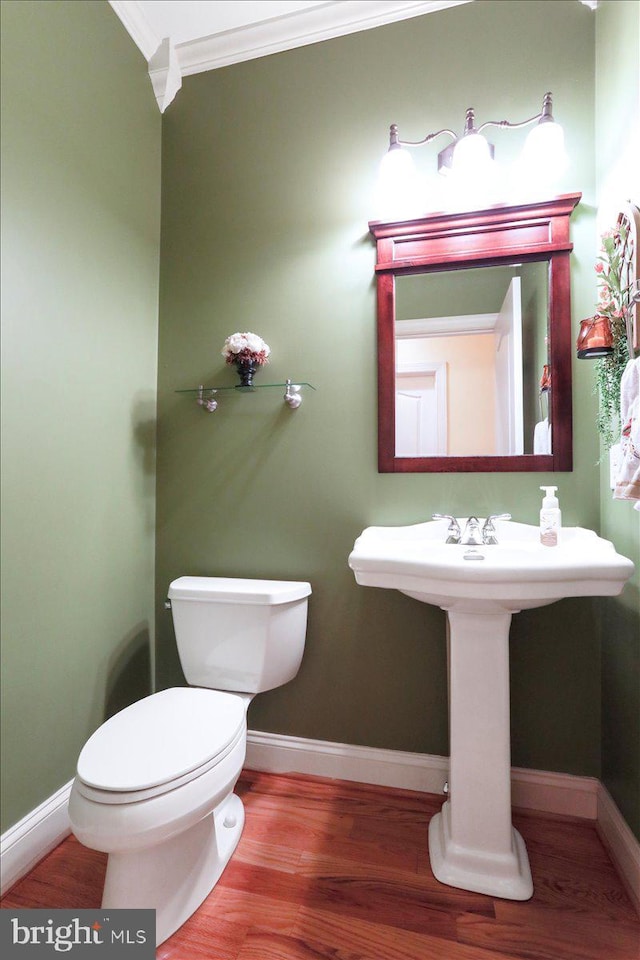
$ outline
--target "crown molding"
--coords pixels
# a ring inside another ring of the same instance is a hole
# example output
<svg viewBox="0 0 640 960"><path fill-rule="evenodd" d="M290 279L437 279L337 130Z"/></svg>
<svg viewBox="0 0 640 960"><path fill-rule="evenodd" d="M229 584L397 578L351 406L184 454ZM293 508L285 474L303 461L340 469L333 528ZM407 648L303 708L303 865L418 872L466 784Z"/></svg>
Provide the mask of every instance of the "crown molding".
<svg viewBox="0 0 640 960"><path fill-rule="evenodd" d="M495 333L498 314L494 313L486 313L482 314L471 314L456 316L419 319L395 320L395 337L399 339L421 337L432 337Z"/></svg>
<svg viewBox="0 0 640 960"><path fill-rule="evenodd" d="M160 37L151 25L137 0L109 0L109 4L149 64L149 74L160 110L164 112L180 88L183 77L364 30L470 2L472 0L330 0L317 6L175 45L170 37Z"/></svg>
<svg viewBox="0 0 640 960"><path fill-rule="evenodd" d="M159 108L162 114L175 97L182 84L182 77L175 50L169 39L165 38L148 62L148 71Z"/></svg>
<svg viewBox="0 0 640 960"><path fill-rule="evenodd" d="M210 36L176 45L177 54L183 76L199 73L372 28L470 2L470 0L370 0L332 0L321 6L274 18Z"/></svg>
<svg viewBox="0 0 640 960"><path fill-rule="evenodd" d="M157 36L136 0L109 0L110 5L148 62L158 49L163 38Z"/></svg>

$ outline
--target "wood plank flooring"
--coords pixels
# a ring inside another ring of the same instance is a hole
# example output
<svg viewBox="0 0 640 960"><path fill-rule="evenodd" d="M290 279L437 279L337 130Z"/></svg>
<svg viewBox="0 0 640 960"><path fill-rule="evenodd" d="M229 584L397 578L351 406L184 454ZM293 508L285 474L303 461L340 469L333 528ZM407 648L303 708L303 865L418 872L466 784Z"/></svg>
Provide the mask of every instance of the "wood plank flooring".
<svg viewBox="0 0 640 960"><path fill-rule="evenodd" d="M156 951L158 960L640 960L640 921L591 822L519 812L513 819L528 846L535 888L533 899L525 903L500 900L444 886L433 878L427 852L427 828L430 817L441 807L442 797L303 776L282 776L244 771L237 788L247 809L245 829L236 853L215 889L191 919ZM106 855L86 849L70 836L12 889L0 903L1 907L99 907Z"/></svg>

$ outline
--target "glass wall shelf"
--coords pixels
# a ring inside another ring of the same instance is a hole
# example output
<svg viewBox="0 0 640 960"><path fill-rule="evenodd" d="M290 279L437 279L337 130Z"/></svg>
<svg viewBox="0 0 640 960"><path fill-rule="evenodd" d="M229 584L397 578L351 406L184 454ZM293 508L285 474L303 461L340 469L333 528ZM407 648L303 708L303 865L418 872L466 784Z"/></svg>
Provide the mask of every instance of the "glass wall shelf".
<svg viewBox="0 0 640 960"><path fill-rule="evenodd" d="M295 409L301 405L302 401L301 391L304 386L314 390L314 386L307 382L294 382L289 379L284 382L246 385L241 384L209 387L202 385L196 388L179 389L175 393L193 395L197 403L208 412L212 412L217 408L218 404L215 398L217 393L252 393L259 389L280 388L285 388L284 401L290 408Z"/></svg>

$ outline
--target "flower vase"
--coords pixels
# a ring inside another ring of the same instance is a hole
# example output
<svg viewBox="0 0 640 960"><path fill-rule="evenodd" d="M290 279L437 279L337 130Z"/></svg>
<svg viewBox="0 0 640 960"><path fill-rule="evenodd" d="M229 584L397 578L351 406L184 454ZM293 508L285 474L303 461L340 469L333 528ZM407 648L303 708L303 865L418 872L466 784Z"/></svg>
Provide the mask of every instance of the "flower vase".
<svg viewBox="0 0 640 960"><path fill-rule="evenodd" d="M239 359L234 362L240 378L240 387L244 387L249 388L253 387L253 378L257 370L259 365L255 360L249 359Z"/></svg>

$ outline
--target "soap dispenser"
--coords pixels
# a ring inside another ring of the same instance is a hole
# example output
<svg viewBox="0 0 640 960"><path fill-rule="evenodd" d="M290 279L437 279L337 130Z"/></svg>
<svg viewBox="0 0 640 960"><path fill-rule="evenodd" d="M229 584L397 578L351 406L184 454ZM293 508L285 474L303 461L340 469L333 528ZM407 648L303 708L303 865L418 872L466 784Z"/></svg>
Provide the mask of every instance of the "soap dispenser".
<svg viewBox="0 0 640 960"><path fill-rule="evenodd" d="M557 490L557 486L542 486L539 488L545 492L545 496L542 501L542 507L540 511L540 542L546 546L557 546L559 539L561 524L561 513L558 500L555 494Z"/></svg>

